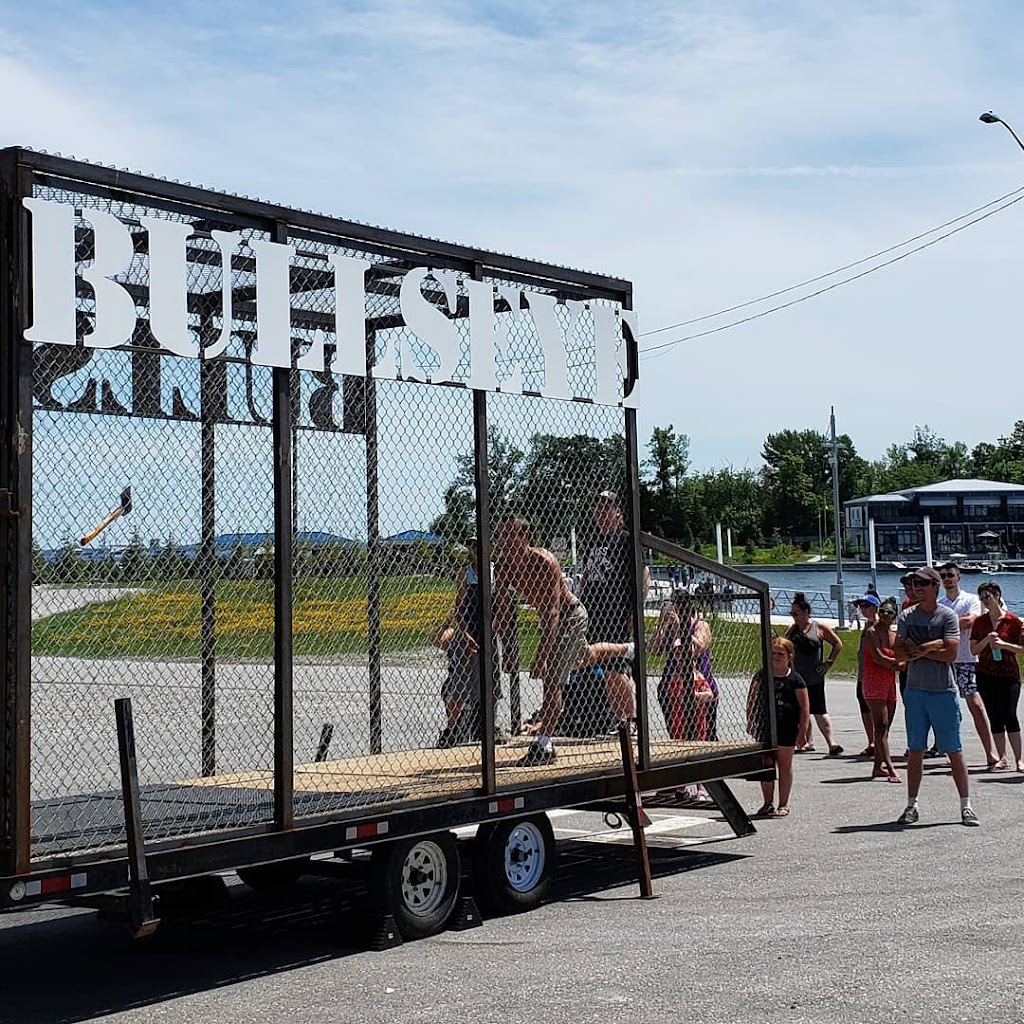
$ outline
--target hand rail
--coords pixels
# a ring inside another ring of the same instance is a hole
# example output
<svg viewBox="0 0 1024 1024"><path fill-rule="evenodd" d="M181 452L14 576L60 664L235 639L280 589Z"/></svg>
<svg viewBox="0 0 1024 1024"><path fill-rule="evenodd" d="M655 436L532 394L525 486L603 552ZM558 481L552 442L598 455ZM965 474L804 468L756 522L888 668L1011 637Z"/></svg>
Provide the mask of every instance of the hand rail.
<svg viewBox="0 0 1024 1024"><path fill-rule="evenodd" d="M639 536L641 545L669 557L678 559L693 567L715 574L759 594L768 594L769 584L730 566L724 565L698 553L642 531Z"/></svg>

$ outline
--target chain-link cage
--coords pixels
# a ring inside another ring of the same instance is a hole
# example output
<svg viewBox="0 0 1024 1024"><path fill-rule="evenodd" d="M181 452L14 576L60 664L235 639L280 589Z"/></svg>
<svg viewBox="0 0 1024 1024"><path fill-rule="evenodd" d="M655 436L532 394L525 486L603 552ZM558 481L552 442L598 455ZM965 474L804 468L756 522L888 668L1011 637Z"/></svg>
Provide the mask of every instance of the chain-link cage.
<svg viewBox="0 0 1024 1024"><path fill-rule="evenodd" d="M125 836L113 701L132 697L144 838L149 842L231 830L281 828L622 772L617 723L630 720L653 765L735 751L767 742L762 704L746 699L760 657L757 595L707 572L688 581L690 605L640 618L644 591L630 483L637 473L623 398L626 343L620 320L629 285L502 257L466 254L369 229L357 238L310 214L297 226L256 211L220 208L213 193L187 201L38 175L33 198L74 208L77 344L36 341L32 348L31 852L34 858L120 846ZM134 305L135 328L128 343L89 345L103 326L96 279L83 280L97 256L104 214L131 238L126 269L108 274ZM175 222L184 253L183 334L170 350L153 326L168 293L153 289L155 224ZM285 243L290 353L270 367L260 332L270 299L259 265ZM447 340L448 364L406 317L409 290ZM471 310L486 303L492 327L482 334ZM649 648L647 686L635 687L645 645Z"/></svg>
<svg viewBox="0 0 1024 1024"><path fill-rule="evenodd" d="M686 758L717 756L769 743L771 683L761 687L764 653L763 595L743 584L740 574L724 575L682 559L676 569L677 580L665 598L646 614L648 688L652 763L675 761Z"/></svg>
<svg viewBox="0 0 1024 1024"><path fill-rule="evenodd" d="M191 333L204 346L223 337L223 358L208 362L161 355L142 325L125 352L40 343L33 348L33 492L32 837L36 856L119 843L124 833L113 700L126 695L133 700L146 838L153 839L272 821L272 802L268 788L196 786L196 780L242 771L263 778L271 771L274 693L272 592L273 510L270 370L247 362L253 341L252 302L241 298L253 285L252 241L268 233L234 224L239 240L226 287L211 223L194 218L186 275ZM134 298L140 325L147 323L148 263L137 242L142 217L176 218L164 210L41 185L34 196L76 207L76 261L90 261L95 243L90 213L112 214L133 231L137 252L119 282ZM95 325L95 301L80 283L77 306L78 331L85 334ZM233 292L232 319L225 321L221 306L222 286Z"/></svg>

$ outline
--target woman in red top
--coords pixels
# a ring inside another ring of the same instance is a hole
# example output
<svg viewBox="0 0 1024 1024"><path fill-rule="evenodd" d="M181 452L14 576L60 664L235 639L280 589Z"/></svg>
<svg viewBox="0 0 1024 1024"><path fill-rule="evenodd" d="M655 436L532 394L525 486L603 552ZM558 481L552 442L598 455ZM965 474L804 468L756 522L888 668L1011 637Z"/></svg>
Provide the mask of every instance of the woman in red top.
<svg viewBox="0 0 1024 1024"><path fill-rule="evenodd" d="M971 652L978 656L976 676L979 691L991 724L993 739L999 759L989 770L1007 770L1005 751L1007 733L1017 772L1024 772L1021 738L1017 709L1021 686L1017 655L1024 653L1022 638L1022 620L1003 606L1000 587L995 582L986 582L979 586L978 593L984 612L975 619L971 633Z"/></svg>
<svg viewBox="0 0 1024 1024"><path fill-rule="evenodd" d="M895 657L893 647L893 624L898 614L895 599L887 598L879 605L877 621L866 629L864 635L865 656L862 677L863 695L870 711L874 732L874 766L871 778L883 777L892 783L902 782L893 765L889 743L889 731L896 707L896 671L900 666Z"/></svg>

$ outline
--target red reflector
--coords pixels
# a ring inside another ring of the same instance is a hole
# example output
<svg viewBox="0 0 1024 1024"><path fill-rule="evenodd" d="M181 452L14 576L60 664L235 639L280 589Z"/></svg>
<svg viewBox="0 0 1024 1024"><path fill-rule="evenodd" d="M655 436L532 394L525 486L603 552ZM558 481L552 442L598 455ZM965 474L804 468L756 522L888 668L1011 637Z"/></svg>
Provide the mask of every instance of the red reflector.
<svg viewBox="0 0 1024 1024"><path fill-rule="evenodd" d="M356 832L356 838L364 838L373 837L378 834L378 827L376 823L357 825Z"/></svg>
<svg viewBox="0 0 1024 1024"><path fill-rule="evenodd" d="M41 879L40 893L47 894L71 890L71 880L70 876L59 876Z"/></svg>

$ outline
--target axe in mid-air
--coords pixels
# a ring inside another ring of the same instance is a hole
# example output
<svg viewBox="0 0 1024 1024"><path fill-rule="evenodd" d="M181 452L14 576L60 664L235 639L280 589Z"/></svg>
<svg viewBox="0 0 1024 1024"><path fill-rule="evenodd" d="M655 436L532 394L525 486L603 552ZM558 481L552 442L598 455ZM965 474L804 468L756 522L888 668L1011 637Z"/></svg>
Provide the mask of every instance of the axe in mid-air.
<svg viewBox="0 0 1024 1024"><path fill-rule="evenodd" d="M120 517L127 515L132 511L132 490L130 485L124 488L121 493L119 506L111 511L98 525L81 537L80 544L84 546L90 543L104 530Z"/></svg>

